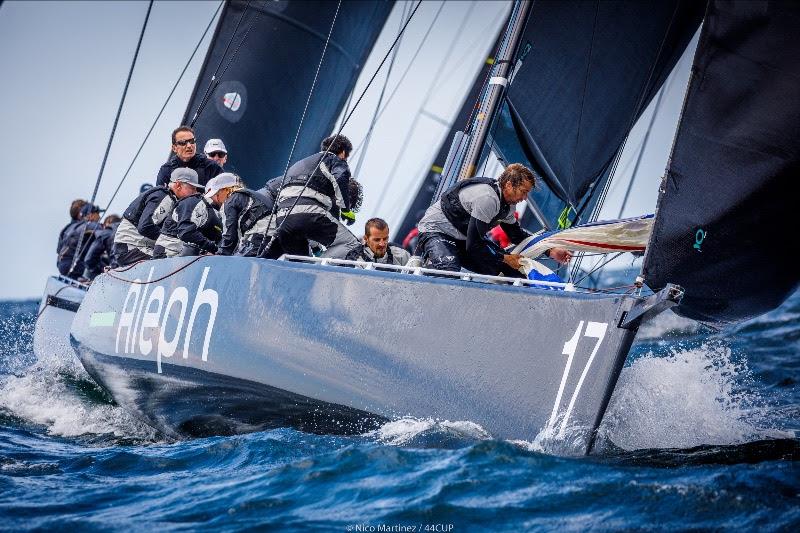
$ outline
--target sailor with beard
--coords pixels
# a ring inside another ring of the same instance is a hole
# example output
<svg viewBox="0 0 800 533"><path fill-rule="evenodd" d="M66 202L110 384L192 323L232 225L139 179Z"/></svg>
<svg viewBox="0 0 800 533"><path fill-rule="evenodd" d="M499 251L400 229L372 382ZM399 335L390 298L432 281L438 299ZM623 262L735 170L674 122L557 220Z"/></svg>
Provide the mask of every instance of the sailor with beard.
<svg viewBox="0 0 800 533"><path fill-rule="evenodd" d="M403 266L407 264L410 258L410 254L402 248L392 245L389 241L389 228L387 223L383 219L377 218L372 218L367 221L365 225L365 232L363 242L359 247L350 251L345 258L349 260L358 260L376 263L399 265Z"/></svg>

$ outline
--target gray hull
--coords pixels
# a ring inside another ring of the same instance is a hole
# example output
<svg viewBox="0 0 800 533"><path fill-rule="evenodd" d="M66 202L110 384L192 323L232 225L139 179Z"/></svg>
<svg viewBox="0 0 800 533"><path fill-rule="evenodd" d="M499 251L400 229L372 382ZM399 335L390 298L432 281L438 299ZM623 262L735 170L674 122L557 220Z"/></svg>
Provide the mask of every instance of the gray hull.
<svg viewBox="0 0 800 533"><path fill-rule="evenodd" d="M387 419L406 416L475 421L497 438L531 441L545 434L570 439L570 451L588 452L636 331L617 327L635 300L628 296L585 294L311 264L232 257L203 257L186 266L192 258L150 261L123 272L100 276L92 285L72 324L71 341L86 368L121 404L137 412L169 436L249 431L287 425L314 432L359 433Z"/></svg>
<svg viewBox="0 0 800 533"><path fill-rule="evenodd" d="M86 293L86 288L59 275L48 278L40 305L34 331L33 344L34 354L40 359L44 357L57 357L65 360L75 357L69 341L69 335L76 312Z"/></svg>

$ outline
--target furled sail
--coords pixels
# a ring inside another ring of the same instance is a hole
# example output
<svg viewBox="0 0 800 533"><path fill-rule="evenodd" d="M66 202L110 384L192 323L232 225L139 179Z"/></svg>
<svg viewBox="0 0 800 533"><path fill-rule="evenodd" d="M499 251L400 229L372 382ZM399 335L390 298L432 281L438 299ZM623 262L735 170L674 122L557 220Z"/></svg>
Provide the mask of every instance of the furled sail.
<svg viewBox="0 0 800 533"><path fill-rule="evenodd" d="M611 169L614 158L630 128L655 94L682 53L702 19L704 6L693 0L661 0L653 2L564 0L557 2L535 2L530 11L526 28L517 56L518 60L503 108L491 134L493 147L502 159L511 162L526 159L543 178L555 198L577 207L592 188L596 191Z"/></svg>
<svg viewBox="0 0 800 533"><path fill-rule="evenodd" d="M657 290L669 282L683 286L686 294L676 312L703 321L722 323L741 320L773 309L798 287L800 269L790 257L799 244L795 215L800 175L800 46L797 35L800 24L800 9L795 2L750 1L728 2L711 2L696 54L694 68L668 171L660 192L657 219L645 259L644 274L647 285Z"/></svg>
<svg viewBox="0 0 800 533"><path fill-rule="evenodd" d="M190 122L198 109L215 72L220 81L195 124L198 140L204 142L210 138L222 138L230 153L226 168L238 172L249 185L259 187L268 179L283 173L328 34L337 8L337 2L324 0L293 2L283 0L249 2L234 0L226 5L185 114L184 123ZM365 61L392 8L392 1L343 0L340 8L293 158L298 159L318 150L320 140L330 134Z"/></svg>

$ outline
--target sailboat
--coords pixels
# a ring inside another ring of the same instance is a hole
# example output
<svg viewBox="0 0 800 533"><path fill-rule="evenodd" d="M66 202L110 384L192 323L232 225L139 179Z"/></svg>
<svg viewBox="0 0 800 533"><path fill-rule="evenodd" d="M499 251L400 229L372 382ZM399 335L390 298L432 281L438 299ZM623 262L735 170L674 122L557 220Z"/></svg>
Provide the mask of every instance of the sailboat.
<svg viewBox="0 0 800 533"><path fill-rule="evenodd" d="M526 161L547 184L529 198L540 210L541 224L561 220L564 226L590 222L627 132L654 94L702 21L702 30L684 108L660 193L640 280L623 292L587 291L568 283L535 281L318 258L285 256L278 260L210 256L149 261L101 275L82 296L71 324L69 342L89 373L121 404L170 437L237 433L282 426L323 433L361 433L394 418L407 416L476 422L495 438L532 441L546 437L573 453L588 453L639 325L667 309L714 325L743 320L774 308L796 289L800 276L787 261L759 263L763 250L783 249L794 240L789 217L790 180L798 170L797 92L800 49L794 37L800 11L788 3L711 2L532 2L515 1L470 129L456 134L442 172L440 191L475 172L491 149L505 161ZM649 296L636 290L643 283L653 291Z"/></svg>

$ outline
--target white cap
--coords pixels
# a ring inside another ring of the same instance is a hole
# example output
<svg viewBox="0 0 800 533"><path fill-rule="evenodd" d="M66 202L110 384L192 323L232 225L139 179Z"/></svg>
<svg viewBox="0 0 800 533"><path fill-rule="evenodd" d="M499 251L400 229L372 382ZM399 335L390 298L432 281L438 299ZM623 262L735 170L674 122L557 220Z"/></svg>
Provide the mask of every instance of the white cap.
<svg viewBox="0 0 800 533"><path fill-rule="evenodd" d="M234 186L240 184L237 175L230 173L221 173L207 182L206 187L206 192L204 196L209 199L222 189Z"/></svg>
<svg viewBox="0 0 800 533"><path fill-rule="evenodd" d="M209 139L206 143L204 149L204 153L207 154L215 152L223 152L227 154L226 147L221 139Z"/></svg>

